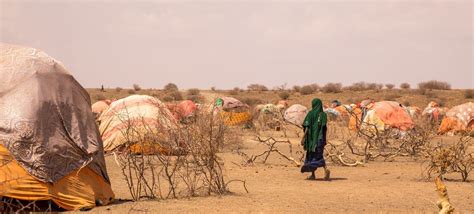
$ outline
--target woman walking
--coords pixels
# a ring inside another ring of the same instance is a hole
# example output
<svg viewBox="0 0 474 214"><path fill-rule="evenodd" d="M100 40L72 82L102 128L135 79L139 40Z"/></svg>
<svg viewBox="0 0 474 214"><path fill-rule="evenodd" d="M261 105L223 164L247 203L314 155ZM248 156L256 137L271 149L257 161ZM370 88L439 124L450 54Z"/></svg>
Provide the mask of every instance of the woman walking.
<svg viewBox="0 0 474 214"><path fill-rule="evenodd" d="M330 172L327 168L325 162L323 153L324 151L324 147L326 144L327 120L327 114L323 110L322 100L316 98L312 100L312 109L307 115L303 123L303 127L305 134L303 138L301 143L306 151L306 156L304 164L301 169L301 173L308 172L313 173L308 178L308 180L316 180L315 174L316 168L323 167L325 171L325 175L324 179L329 181Z"/></svg>

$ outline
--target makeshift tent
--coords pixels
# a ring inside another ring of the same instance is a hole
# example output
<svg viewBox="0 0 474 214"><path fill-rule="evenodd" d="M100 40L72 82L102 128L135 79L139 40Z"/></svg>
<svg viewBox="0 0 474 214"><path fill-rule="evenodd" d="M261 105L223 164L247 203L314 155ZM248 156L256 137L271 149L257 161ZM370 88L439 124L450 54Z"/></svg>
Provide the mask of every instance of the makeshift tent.
<svg viewBox="0 0 474 214"><path fill-rule="evenodd" d="M175 119L179 121L186 118L193 116L197 108L197 106L193 101L189 100L185 100L177 104L168 104L166 105L173 115Z"/></svg>
<svg viewBox="0 0 474 214"><path fill-rule="evenodd" d="M289 122L293 124L298 126L302 126L303 123L306 116L308 112L308 108L302 105L298 104L295 104L291 106L284 112L284 119Z"/></svg>
<svg viewBox="0 0 474 214"><path fill-rule="evenodd" d="M260 113L269 114L275 114L280 112L280 110L276 105L272 104L267 104L265 105L264 105L260 111L262 112Z"/></svg>
<svg viewBox="0 0 474 214"><path fill-rule="evenodd" d="M448 110L449 109L441 107L435 102L433 101L428 104L428 106L423 110L422 115L423 116L428 117L430 120L434 122L441 121L445 115Z"/></svg>
<svg viewBox="0 0 474 214"><path fill-rule="evenodd" d="M128 145L133 153L143 153L147 154L160 153L166 153L171 152L172 145L167 144L170 142L167 135L168 131L177 128L177 122L172 114L160 100L154 97L146 95L134 95L114 101L106 111L102 113L101 117L99 118L100 122L99 130L102 136L104 143L104 148L106 152L115 151L119 151Z"/></svg>
<svg viewBox="0 0 474 214"><path fill-rule="evenodd" d="M99 118L101 113L108 109L111 102L110 100L101 100L96 102L91 106L93 114L94 113L97 119L98 118Z"/></svg>
<svg viewBox="0 0 474 214"><path fill-rule="evenodd" d="M346 120L349 119L351 108L352 110L352 107L348 105L339 105L336 107L332 108L328 108L324 111L329 114L330 118L342 119Z"/></svg>
<svg viewBox="0 0 474 214"><path fill-rule="evenodd" d="M446 114L446 117L442 121L438 131L439 134L443 134L452 131L456 132L466 130L474 130L474 103L471 102L456 106L450 109Z"/></svg>
<svg viewBox="0 0 474 214"><path fill-rule="evenodd" d="M414 118L418 117L421 113L421 109L419 107L413 106L409 106L405 107L405 109L412 118Z"/></svg>
<svg viewBox="0 0 474 214"><path fill-rule="evenodd" d="M349 124L350 128L353 129L359 127L355 117L359 118L363 117L360 127L364 129L371 129L375 128L380 131L384 131L388 128L394 128L399 129L404 131L413 128L414 124L409 114L405 110L398 102L390 101L383 101L370 104L367 107L365 116L362 116L362 111L356 110Z"/></svg>
<svg viewBox="0 0 474 214"><path fill-rule="evenodd" d="M240 125L249 122L252 118L249 108L249 106L234 98L230 97L221 97L223 98L218 98L216 101L216 105L218 109L220 109L219 113L223 119L225 124L230 126L235 125Z"/></svg>
<svg viewBox="0 0 474 214"><path fill-rule="evenodd" d="M69 210L75 210L94 207L98 204L105 205L111 202L114 197L106 169L103 148L103 144L98 132L91 109L91 105L89 95L66 69L62 64L41 51L31 48L0 44L0 163L0 196L29 201L36 200L51 200L60 207Z"/></svg>
<svg viewBox="0 0 474 214"><path fill-rule="evenodd" d="M349 129L353 131L355 131L359 130L362 119L363 112L361 108L356 106L350 106L352 107L351 109L349 123Z"/></svg>

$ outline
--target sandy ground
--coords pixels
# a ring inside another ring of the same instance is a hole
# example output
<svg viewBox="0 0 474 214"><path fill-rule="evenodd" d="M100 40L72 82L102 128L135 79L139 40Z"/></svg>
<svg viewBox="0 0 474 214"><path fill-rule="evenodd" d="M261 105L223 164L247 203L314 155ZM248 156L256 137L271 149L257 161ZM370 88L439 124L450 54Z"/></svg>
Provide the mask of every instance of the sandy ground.
<svg viewBox="0 0 474 214"><path fill-rule="evenodd" d="M305 180L307 175L301 174L298 168L276 155L271 155L268 164L257 164L253 166L240 166L233 163L241 163L242 158L231 152L221 154L225 161L227 179L241 179L246 181L249 193L245 192L240 183L234 183L230 185L231 194L220 197L200 197L188 199L156 200L138 202L120 201L108 206L95 208L90 212L131 213L219 213L225 212L234 213L313 213L317 212L321 213L436 213L437 209L435 203L437 199L434 183L421 180L421 162L416 162L409 160L401 160L394 162L372 162L362 167L343 167L331 165L331 181L324 181L320 179L323 175L322 171L317 172L318 180L314 181ZM474 213L474 182L465 183L456 181L446 182L453 206L461 213ZM129 193L119 169L111 157L107 157L107 167L117 199L130 199ZM243 145L245 152L249 154L259 154L266 148L251 140L246 140ZM458 179L454 175L451 179Z"/></svg>

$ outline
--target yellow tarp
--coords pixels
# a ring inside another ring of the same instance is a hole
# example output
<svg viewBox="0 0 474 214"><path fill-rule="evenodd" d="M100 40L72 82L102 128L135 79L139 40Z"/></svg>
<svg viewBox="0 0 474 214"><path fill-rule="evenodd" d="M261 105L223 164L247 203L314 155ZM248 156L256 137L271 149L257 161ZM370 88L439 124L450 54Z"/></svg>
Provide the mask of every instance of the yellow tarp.
<svg viewBox="0 0 474 214"><path fill-rule="evenodd" d="M96 200L100 202L102 205L106 205L113 201L114 195L110 185L102 177L98 175L88 167L83 167L80 171L76 170L52 184L48 183L44 183L36 179L30 175L16 162L5 148L0 145L0 195L21 200L26 200L30 201L37 200L51 200L59 206L67 210L77 210L83 208L92 208L96 206Z"/></svg>
<svg viewBox="0 0 474 214"><path fill-rule="evenodd" d="M234 112L220 111L220 114L224 121L224 124L229 126L238 125L244 124L252 119L252 116L250 112L249 111L243 112Z"/></svg>

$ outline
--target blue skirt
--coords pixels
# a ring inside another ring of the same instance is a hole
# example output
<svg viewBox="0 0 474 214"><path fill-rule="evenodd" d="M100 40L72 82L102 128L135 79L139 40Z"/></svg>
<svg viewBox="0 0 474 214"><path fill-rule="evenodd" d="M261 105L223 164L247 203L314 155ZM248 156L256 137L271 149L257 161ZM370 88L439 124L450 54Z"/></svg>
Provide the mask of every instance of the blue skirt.
<svg viewBox="0 0 474 214"><path fill-rule="evenodd" d="M314 172L317 168L326 166L323 152L324 154L325 141L320 141L317 146L314 152L309 150L306 152L306 156L304 164L301 169L301 173L308 172Z"/></svg>

